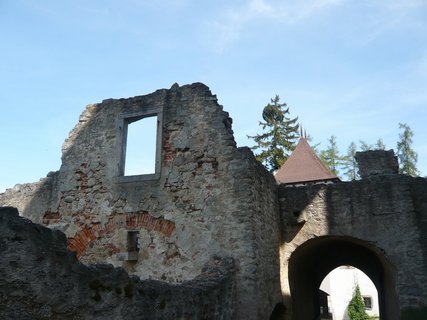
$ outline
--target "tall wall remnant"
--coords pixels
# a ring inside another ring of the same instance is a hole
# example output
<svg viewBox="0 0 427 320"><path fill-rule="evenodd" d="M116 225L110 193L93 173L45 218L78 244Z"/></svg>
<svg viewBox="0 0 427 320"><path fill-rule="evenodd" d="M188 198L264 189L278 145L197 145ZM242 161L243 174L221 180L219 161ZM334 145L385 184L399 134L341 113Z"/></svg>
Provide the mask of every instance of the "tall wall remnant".
<svg viewBox="0 0 427 320"><path fill-rule="evenodd" d="M162 287L154 304L166 307L172 318L178 318L182 310L168 299L173 295L197 293L194 300L203 305L209 299L218 306L204 306L205 314L198 308L191 310L185 319L213 318L228 319L297 319L312 319L319 315L318 289L324 276L339 264L350 264L366 272L376 285L380 296L381 319L418 319L407 315L424 312L427 307L427 179L398 175L394 156L388 152L360 153L362 181L276 185L274 177L257 162L249 149L236 147L231 126L232 120L205 85L197 83L181 87L177 85L147 95L124 99L110 99L87 107L62 147L62 167L36 183L16 186L0 195L0 205L17 207L23 216L35 222L66 233L69 248L84 264L110 263L147 282L134 279L136 287L150 286L155 280L154 291ZM157 122L155 164L150 174L125 175L125 164L128 128L135 122L153 117ZM130 277L119 269L100 267L101 271L81 265L59 243L59 253L52 253L47 259L56 259L63 268L53 269L53 274L73 278L77 269L89 283L95 275L119 286L121 279L128 284ZM0 223L4 234L14 234L0 243L0 251L12 244L24 250L34 250L20 242L18 233L39 237L33 228L22 227L23 222L16 217L4 216ZM137 313L145 310L143 305L114 296L94 285L109 309L120 315L120 307L131 308ZM202 292L188 292L188 282L197 285L205 276L212 286ZM23 261L9 250L6 255L11 266L19 266ZM224 276L210 278L205 265L218 265L217 271ZM69 313L85 317L71 303L62 305ZM0 299L11 306L19 300L11 300L3 290ZM42 293L28 292L23 279L24 295L39 298ZM45 308L53 314L62 314L57 304ZM118 275L117 280L106 277L102 270ZM149 319L167 318L163 310ZM78 295L90 297L86 285ZM98 307L92 301L88 304L91 312ZM56 237L63 240L57 231L46 237ZM40 252L30 257L38 259ZM220 300L221 292L227 299ZM38 232L44 237L46 230ZM0 268L8 269L3 262Z"/></svg>
<svg viewBox="0 0 427 320"><path fill-rule="evenodd" d="M371 150L363 152L356 152L355 156L359 170L359 173L362 178L366 178L370 176L377 175L397 174L399 171L399 165L398 161L397 156L395 156L393 150Z"/></svg>
<svg viewBox="0 0 427 320"><path fill-rule="evenodd" d="M177 284L195 278L212 256L233 257L237 267L236 285L240 288L236 294L237 313L241 319L267 318L277 303L281 301L278 250L280 238L278 204L275 200L277 187L273 178L254 158L249 149L236 147L231 126L232 120L217 102L216 98L205 85L198 83L181 87L177 85L147 95L124 99L110 99L88 106L62 147L62 168L35 184L21 185L0 195L0 204L18 207L21 214L35 222L63 231L67 236L69 249L74 250L83 263L110 263L144 279L155 279ZM155 172L151 174L124 176L124 160L127 126L137 120L152 116L157 117L157 152ZM127 243L135 236L139 244L139 251L130 250Z"/></svg>

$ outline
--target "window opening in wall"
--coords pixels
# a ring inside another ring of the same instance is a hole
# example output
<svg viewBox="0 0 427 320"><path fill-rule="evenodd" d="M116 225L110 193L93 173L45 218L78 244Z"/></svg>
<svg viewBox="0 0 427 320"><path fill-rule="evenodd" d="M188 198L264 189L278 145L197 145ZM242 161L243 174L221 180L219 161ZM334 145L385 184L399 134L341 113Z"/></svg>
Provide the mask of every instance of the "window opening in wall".
<svg viewBox="0 0 427 320"><path fill-rule="evenodd" d="M139 231L128 231L127 236L127 251L130 252L139 252L140 247L139 238Z"/></svg>
<svg viewBox="0 0 427 320"><path fill-rule="evenodd" d="M124 169L124 175L126 176L146 174L154 174L156 170L156 151L157 129L158 118L156 114L152 116L145 117L127 124L127 133Z"/></svg>
<svg viewBox="0 0 427 320"><path fill-rule="evenodd" d="M371 310L372 308L372 297L368 296L363 296L363 299L366 311L367 310Z"/></svg>

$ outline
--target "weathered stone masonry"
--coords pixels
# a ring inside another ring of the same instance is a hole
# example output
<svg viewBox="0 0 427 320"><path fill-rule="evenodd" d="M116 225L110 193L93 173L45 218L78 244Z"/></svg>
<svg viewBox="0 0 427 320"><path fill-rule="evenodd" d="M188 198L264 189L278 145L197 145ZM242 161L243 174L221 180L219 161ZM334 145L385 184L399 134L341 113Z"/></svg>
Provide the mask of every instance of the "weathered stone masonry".
<svg viewBox="0 0 427 320"><path fill-rule="evenodd" d="M243 319L259 319L268 318L275 305L281 301L279 278L279 244L280 240L278 203L275 199L277 188L274 179L254 158L248 148L236 148L231 127L231 120L204 84L181 86L175 85L169 90L159 90L151 94L127 99L106 100L99 104L89 105L80 117L79 122L64 143L61 168L36 184L18 186L0 196L0 204L17 206L22 215L38 223L43 223L64 232L68 238L69 248L76 251L81 261L87 263L109 263L120 266L143 279L156 279L177 283L195 278L212 256L233 257L237 267L236 284L239 288L236 298L236 317ZM126 122L148 114L156 114L159 122L158 141L158 165L155 175L123 177L122 157ZM139 231L140 250L137 261L120 261L117 256L126 251L127 233L130 229Z"/></svg>
<svg viewBox="0 0 427 320"><path fill-rule="evenodd" d="M97 265L85 266L78 261L73 253L66 249L66 237L60 232L51 230L18 216L16 209L0 208L0 215L0 302L0 317L5 320L64 319L76 320L85 319L141 319L145 320L160 319L233 319L235 315L234 297L235 293L234 270L232 259L222 259L215 257L208 262L196 278L178 285L152 280L140 280L134 276L129 276L122 268L114 268L110 265Z"/></svg>
<svg viewBox="0 0 427 320"><path fill-rule="evenodd" d="M426 315L427 307L427 253L426 249L427 195L427 183L425 178L416 178L395 174L380 172L379 167L375 164L371 170L362 165L364 179L358 181L300 187L280 186L279 194L285 238L285 244L282 248L282 266L281 273L282 285L285 295L295 300L287 299L288 310L293 310L293 319L311 318L317 311L315 306L306 301L312 301L314 292L309 286L320 283L329 271L342 264L350 264L356 266L370 276L379 291L381 317L387 319L401 319L401 311L403 319L423 319ZM404 316L412 310L425 310L414 318ZM374 152L358 156L371 162L374 157Z"/></svg>

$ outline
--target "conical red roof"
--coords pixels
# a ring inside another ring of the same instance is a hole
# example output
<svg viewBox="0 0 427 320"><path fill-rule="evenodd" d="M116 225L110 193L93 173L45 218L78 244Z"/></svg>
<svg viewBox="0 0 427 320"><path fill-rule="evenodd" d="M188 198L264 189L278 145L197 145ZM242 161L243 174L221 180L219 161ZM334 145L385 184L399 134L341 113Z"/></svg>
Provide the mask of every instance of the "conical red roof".
<svg viewBox="0 0 427 320"><path fill-rule="evenodd" d="M328 169L318 157L308 143L305 138L301 137L295 149L286 161L275 174L275 178L278 183L289 184L329 181L334 180L336 181L340 179Z"/></svg>

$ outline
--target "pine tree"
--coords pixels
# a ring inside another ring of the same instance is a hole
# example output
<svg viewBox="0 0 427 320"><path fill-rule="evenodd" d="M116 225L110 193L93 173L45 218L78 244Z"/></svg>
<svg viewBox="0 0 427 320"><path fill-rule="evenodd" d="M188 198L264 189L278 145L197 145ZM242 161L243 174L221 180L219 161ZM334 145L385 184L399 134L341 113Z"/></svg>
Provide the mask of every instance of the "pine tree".
<svg viewBox="0 0 427 320"><path fill-rule="evenodd" d="M386 148L386 147L382 139L380 139L382 138L378 139L374 147L375 147L376 150L385 150Z"/></svg>
<svg viewBox="0 0 427 320"><path fill-rule="evenodd" d="M304 132L304 135L303 135L309 144L310 146L316 154L316 155L320 157L320 155L319 146L322 144L320 143L314 143L314 139L313 138L310 134L305 134ZM302 136L302 133L301 134Z"/></svg>
<svg viewBox="0 0 427 320"><path fill-rule="evenodd" d="M358 166L356 161L355 156L357 149L357 145L353 142L352 141L347 150L347 154L345 157L343 166L344 174L347 178L349 180L355 180L360 178L359 174L358 173Z"/></svg>
<svg viewBox="0 0 427 320"><path fill-rule="evenodd" d="M374 146L369 144L362 140L359 140L360 150L362 151L366 151L373 150L374 148Z"/></svg>
<svg viewBox="0 0 427 320"><path fill-rule="evenodd" d="M263 110L262 116L264 120L259 122L259 125L262 126L263 131L267 130L266 132L258 135L247 137L254 140L256 145L251 148L253 150L261 150L256 155L257 160L261 162L268 170L272 172L280 168L295 148L296 141L299 136L298 132L299 126L297 122L299 117L293 118L289 118L289 108L286 103L280 103L280 98L277 94Z"/></svg>
<svg viewBox="0 0 427 320"><path fill-rule="evenodd" d="M417 153L412 149L412 139L414 134L410 127L405 123L399 123L399 129L403 129L403 132L399 134L399 140L397 143L397 155L399 159L400 165L400 173L409 175L415 177L419 175L419 172L416 166L417 161L418 157Z"/></svg>
<svg viewBox="0 0 427 320"><path fill-rule="evenodd" d="M339 169L343 164L345 160L345 157L341 156L339 152L335 136L331 136L328 140L329 144L326 150L322 150L320 154L320 158L324 163L331 171L333 173L338 176L339 172Z"/></svg>
<svg viewBox="0 0 427 320"><path fill-rule="evenodd" d="M357 284L353 297L350 302L348 306L348 314L350 318L350 320L366 320L370 318L366 312L364 303L363 299L361 295L359 286Z"/></svg>

